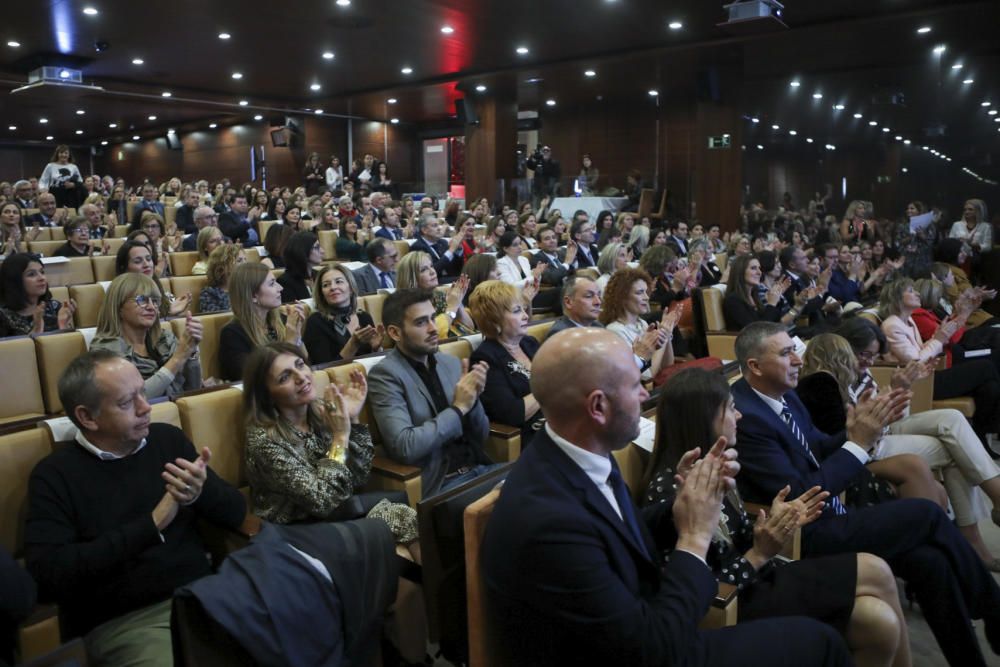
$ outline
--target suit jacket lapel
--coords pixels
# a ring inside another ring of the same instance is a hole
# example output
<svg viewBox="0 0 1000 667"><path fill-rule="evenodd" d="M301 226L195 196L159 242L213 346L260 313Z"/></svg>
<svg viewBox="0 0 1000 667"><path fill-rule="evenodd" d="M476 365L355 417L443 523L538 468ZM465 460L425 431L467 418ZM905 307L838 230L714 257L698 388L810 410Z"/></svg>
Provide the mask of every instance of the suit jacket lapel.
<svg viewBox="0 0 1000 667"><path fill-rule="evenodd" d="M757 407L757 410L771 426L786 445L787 449L797 456L804 460L812 470L818 467L812 457L810 457L796 438L790 428L779 415L774 412L756 393L745 379L740 379L737 384L743 384L738 388L742 394ZM801 430L803 425L793 409L793 416Z"/></svg>
<svg viewBox="0 0 1000 667"><path fill-rule="evenodd" d="M430 414L436 417L437 411L434 402L429 390L413 368L403 354L394 349L391 353L396 355L396 361L408 378L408 385L415 388L420 395L424 397L428 405Z"/></svg>

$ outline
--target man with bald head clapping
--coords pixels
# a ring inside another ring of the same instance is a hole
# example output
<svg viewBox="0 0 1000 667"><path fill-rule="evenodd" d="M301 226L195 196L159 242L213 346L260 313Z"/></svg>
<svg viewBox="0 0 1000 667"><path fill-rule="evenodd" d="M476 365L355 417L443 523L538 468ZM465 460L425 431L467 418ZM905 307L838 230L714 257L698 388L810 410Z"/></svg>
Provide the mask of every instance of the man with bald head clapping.
<svg viewBox="0 0 1000 667"><path fill-rule="evenodd" d="M719 518L721 500L737 469L723 453L726 439L721 439L683 481L675 502L638 510L610 453L627 446L638 434L642 402L648 398L630 347L614 333L595 328L575 328L558 333L543 344L532 363L531 389L548 423L514 465L487 527L481 556L488 608L503 663L522 665L740 665L752 654L756 663L772 665L851 665L846 647L833 630L811 619L791 617L758 621L716 631L698 629L718 586L704 559ZM664 544L677 545L666 567L654 559Z"/></svg>

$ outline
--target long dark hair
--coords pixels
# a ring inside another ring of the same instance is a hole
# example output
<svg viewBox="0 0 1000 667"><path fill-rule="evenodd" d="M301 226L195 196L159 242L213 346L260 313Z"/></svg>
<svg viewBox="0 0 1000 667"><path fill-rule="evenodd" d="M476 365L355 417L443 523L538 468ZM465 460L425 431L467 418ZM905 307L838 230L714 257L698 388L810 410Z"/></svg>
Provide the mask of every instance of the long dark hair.
<svg viewBox="0 0 1000 667"><path fill-rule="evenodd" d="M304 279L310 278L311 268L308 262L309 255L318 238L314 232L301 231L293 234L286 242L283 254L283 259L285 263L286 272Z"/></svg>
<svg viewBox="0 0 1000 667"><path fill-rule="evenodd" d="M41 261L38 255L23 252L9 255L0 267L0 303L14 311L20 311L28 306L27 295L24 286L24 280L23 275L30 263L34 262L42 266ZM53 299L51 293L47 288L45 295L39 298L39 303Z"/></svg>
<svg viewBox="0 0 1000 667"><path fill-rule="evenodd" d="M281 354L290 354L302 360L308 365L308 360L303 350L298 346L284 342L271 342L255 349L248 357L243 374L243 401L246 427L257 426L264 428L271 435L290 442L297 442L298 438L291 426L281 416L268 388L268 376L275 361ZM308 409L308 423L313 432L318 434L329 431L321 418L314 402Z"/></svg>
<svg viewBox="0 0 1000 667"><path fill-rule="evenodd" d="M720 410L730 398L730 386L721 374L696 368L679 371L668 381L663 390L657 408L657 434L652 456L644 476L646 483L656 474L666 468L675 469L684 452L699 446L704 454L712 446L720 434L714 432L714 424Z"/></svg>

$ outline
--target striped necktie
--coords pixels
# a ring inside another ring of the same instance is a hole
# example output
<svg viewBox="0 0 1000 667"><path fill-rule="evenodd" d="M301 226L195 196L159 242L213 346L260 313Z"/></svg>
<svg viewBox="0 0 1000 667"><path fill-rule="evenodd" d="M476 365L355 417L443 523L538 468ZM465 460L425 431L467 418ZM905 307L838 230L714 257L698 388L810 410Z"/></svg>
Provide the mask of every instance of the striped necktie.
<svg viewBox="0 0 1000 667"><path fill-rule="evenodd" d="M789 427L797 441L802 446L811 462L818 468L819 464L815 458L804 435L798 426L787 404L782 400L782 405L781 418ZM847 511L836 495L831 495L829 501L830 505L837 515L846 515Z"/></svg>

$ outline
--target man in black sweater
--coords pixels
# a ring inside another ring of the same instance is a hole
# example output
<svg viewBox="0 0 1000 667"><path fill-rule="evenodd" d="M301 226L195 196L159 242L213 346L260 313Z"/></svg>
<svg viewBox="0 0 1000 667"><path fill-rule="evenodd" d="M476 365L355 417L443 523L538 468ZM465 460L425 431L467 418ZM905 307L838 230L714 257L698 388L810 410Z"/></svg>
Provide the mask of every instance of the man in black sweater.
<svg viewBox="0 0 1000 667"><path fill-rule="evenodd" d="M84 634L90 656L98 664L172 664L169 622L172 590L210 573L205 547L194 527L198 516L235 529L243 522L247 508L242 496L207 467L211 452L206 447L199 455L180 430L170 425L150 423L151 407L144 397L142 379L134 365L108 351L91 351L73 360L59 381L59 397L78 430L77 443L58 450L38 463L29 480L29 507L25 537L26 564L39 585L40 598L59 604L65 638Z"/></svg>

